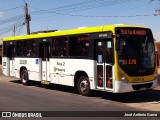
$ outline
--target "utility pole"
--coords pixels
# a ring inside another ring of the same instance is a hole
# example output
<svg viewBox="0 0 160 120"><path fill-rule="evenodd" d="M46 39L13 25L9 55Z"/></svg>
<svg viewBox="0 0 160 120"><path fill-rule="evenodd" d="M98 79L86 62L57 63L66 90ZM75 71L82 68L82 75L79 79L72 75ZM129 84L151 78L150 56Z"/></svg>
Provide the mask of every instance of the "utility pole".
<svg viewBox="0 0 160 120"><path fill-rule="evenodd" d="M24 8L25 12L25 21L27 29L27 34L30 34L30 24L31 18L28 12L28 5L24 0L25 4Z"/></svg>

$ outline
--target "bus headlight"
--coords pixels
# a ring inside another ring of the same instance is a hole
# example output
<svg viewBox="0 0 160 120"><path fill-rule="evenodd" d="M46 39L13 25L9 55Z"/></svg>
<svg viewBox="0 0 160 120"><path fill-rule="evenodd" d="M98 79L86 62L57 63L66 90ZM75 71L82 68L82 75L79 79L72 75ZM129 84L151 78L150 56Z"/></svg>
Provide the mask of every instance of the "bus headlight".
<svg viewBox="0 0 160 120"><path fill-rule="evenodd" d="M127 83L128 83L128 81L125 76L121 73L119 73L119 75L121 78L122 82Z"/></svg>

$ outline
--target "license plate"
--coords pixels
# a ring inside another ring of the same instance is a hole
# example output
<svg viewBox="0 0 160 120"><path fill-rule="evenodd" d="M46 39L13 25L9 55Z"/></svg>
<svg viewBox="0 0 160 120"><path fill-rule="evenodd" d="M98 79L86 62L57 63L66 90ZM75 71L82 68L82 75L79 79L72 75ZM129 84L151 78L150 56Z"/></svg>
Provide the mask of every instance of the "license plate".
<svg viewBox="0 0 160 120"><path fill-rule="evenodd" d="M133 78L133 82L137 82L136 83L140 82L144 82L144 78Z"/></svg>

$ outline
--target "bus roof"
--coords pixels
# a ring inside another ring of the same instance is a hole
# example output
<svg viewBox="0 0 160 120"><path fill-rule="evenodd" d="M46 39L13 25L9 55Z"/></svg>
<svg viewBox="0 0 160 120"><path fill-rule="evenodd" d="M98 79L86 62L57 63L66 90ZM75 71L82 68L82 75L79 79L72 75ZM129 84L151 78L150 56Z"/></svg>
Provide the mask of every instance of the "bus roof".
<svg viewBox="0 0 160 120"><path fill-rule="evenodd" d="M101 26L91 27L79 28L70 30L66 30L58 31L43 33L34 34L26 35L16 36L3 38L3 41L21 40L29 39L44 38L58 36L72 35L90 33L99 32L108 31L112 31L114 33L115 26L116 27L143 27L141 26L130 25L122 24L116 24L114 25ZM144 26L143 28L145 28Z"/></svg>

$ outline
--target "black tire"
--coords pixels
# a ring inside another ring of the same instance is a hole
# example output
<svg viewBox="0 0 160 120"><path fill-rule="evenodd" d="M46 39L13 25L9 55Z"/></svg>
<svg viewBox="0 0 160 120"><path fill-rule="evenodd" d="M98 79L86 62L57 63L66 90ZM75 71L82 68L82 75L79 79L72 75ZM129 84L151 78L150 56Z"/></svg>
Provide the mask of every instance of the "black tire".
<svg viewBox="0 0 160 120"><path fill-rule="evenodd" d="M21 81L23 85L28 86L29 85L29 81L28 72L27 70L23 70L21 73Z"/></svg>
<svg viewBox="0 0 160 120"><path fill-rule="evenodd" d="M85 77L83 76L79 78L78 83L78 91L81 95L85 96L89 96L91 91L90 88L90 83L88 77Z"/></svg>

